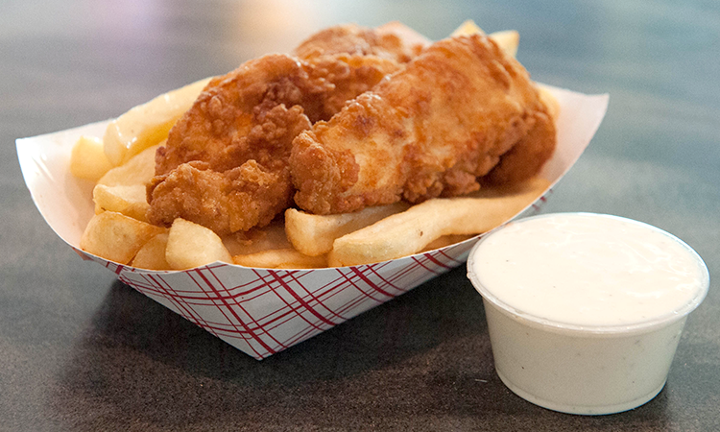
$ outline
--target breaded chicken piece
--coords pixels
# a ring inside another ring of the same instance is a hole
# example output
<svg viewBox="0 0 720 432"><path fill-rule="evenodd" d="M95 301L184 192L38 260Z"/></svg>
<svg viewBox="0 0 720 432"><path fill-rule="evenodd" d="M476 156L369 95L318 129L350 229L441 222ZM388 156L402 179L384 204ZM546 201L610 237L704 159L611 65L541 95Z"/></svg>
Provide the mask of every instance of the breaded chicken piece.
<svg viewBox="0 0 720 432"><path fill-rule="evenodd" d="M372 56L339 54L330 56L323 56L309 60L313 70L313 76L322 77L332 87L331 91L327 92L322 102L321 120L328 120L342 109L345 104L359 95L371 89L381 81L385 76L402 69L404 65L388 59Z"/></svg>
<svg viewBox="0 0 720 432"><path fill-rule="evenodd" d="M388 77L372 89L356 98L328 122L320 122L294 139L290 162L291 174L296 188L295 201L302 209L319 214L353 212L368 206L392 203L404 199L412 203L439 196L455 196L479 189L478 178L486 175L497 165L501 157L518 143L525 142L552 150L555 144L554 127L534 85L523 67L485 36L471 35L442 40L427 48L404 69ZM529 170L522 176L535 174ZM539 152L544 159L547 152Z"/></svg>
<svg viewBox="0 0 720 432"><path fill-rule="evenodd" d="M324 95L333 89L324 80L311 76L306 65L287 55L269 55L246 63L231 73L211 81L192 107L171 130L165 146L158 149L156 156L156 176L148 187L149 221L159 225L170 225L175 218L181 217L212 229L220 235L269 223L277 213L287 207L292 190L287 163L292 141L297 134L311 126L311 119L320 117Z"/></svg>
<svg viewBox="0 0 720 432"><path fill-rule="evenodd" d="M377 84L387 74L402 68L397 56L404 58L410 51L397 36L377 36L373 30L350 26L336 38L312 38L303 46L301 59L285 55L269 55L247 62L231 73L212 80L191 108L170 132L167 142L156 153L156 176L148 187L149 219L153 224L169 226L177 216L205 226L221 235L265 225L291 204L294 190L289 173L288 160L293 139L319 119L328 119L342 108L345 102ZM401 53L394 56L359 55L368 47L381 42Z"/></svg>
<svg viewBox="0 0 720 432"><path fill-rule="evenodd" d="M249 160L238 167L222 172L208 169L207 164L199 161L182 164L167 175L154 187L153 216L161 217L155 223L169 224L177 216L202 225L223 236L237 231L246 231L256 226L268 225L276 215L288 207L292 196L292 190L287 167L280 170L268 169L260 165L254 160ZM166 214L168 219L162 219Z"/></svg>
<svg viewBox="0 0 720 432"><path fill-rule="evenodd" d="M552 156L555 148L556 132L554 120L551 115L543 113L535 113L535 124L530 131L507 152L501 156L500 161L489 173L480 179L481 185L511 185L518 184L531 178L538 174L546 161Z"/></svg>
<svg viewBox="0 0 720 432"><path fill-rule="evenodd" d="M236 167L249 159L260 159L260 163L271 163L279 148L286 150L285 129L295 129L294 123L302 124L306 127L321 117L323 97L333 88L324 79L312 76L308 66L287 55L275 54L248 61L228 74L211 80L189 111L171 129L166 145L158 151L156 158L156 175L164 175L182 163L197 160L207 162L212 169L222 171ZM293 111L294 106L302 107Z"/></svg>
<svg viewBox="0 0 720 432"><path fill-rule="evenodd" d="M292 53L302 60L312 65L315 70L315 75L323 77L334 87L324 102L323 120L327 120L340 110L346 102L375 86L385 76L401 69L424 48L431 43L428 39L406 26L398 22L391 22L373 29L351 24L336 26L325 29L313 35L302 43Z"/></svg>
<svg viewBox="0 0 720 432"><path fill-rule="evenodd" d="M352 56L373 56L390 60L400 63L407 63L420 53L427 46L431 43L428 39L399 22L395 21L373 29L351 24L335 26L319 31L301 43L292 53L303 60L310 60L314 58L344 54Z"/></svg>

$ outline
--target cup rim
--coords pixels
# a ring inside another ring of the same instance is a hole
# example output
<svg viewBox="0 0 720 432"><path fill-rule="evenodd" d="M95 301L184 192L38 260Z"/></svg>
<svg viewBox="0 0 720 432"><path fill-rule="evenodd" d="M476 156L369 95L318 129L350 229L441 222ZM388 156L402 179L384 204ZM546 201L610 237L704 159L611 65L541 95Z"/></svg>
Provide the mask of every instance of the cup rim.
<svg viewBox="0 0 720 432"><path fill-rule="evenodd" d="M600 336L622 334L643 333L667 326L685 317L699 306L705 298L709 290L709 273L706 263L694 249L678 237L662 229L646 223L624 217L607 214L587 212L558 212L532 216L511 221L496 228L482 236L469 252L467 263L467 275L474 287L486 302L490 302L500 311L512 318L521 320L529 325L559 332L572 333L594 334ZM648 319L629 324L617 325L603 325L575 324L542 317L521 310L504 302L486 288L474 270L474 265L476 252L489 237L510 225L558 215L581 215L615 219L639 225L666 236L676 242L688 252L697 259L702 274L701 287L692 299L680 307L668 313Z"/></svg>

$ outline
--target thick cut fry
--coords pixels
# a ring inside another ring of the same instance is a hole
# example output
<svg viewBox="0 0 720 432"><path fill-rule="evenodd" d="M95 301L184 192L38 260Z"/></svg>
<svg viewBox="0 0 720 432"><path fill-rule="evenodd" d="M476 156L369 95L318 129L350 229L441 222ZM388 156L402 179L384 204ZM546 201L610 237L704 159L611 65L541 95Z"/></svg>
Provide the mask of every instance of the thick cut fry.
<svg viewBox="0 0 720 432"><path fill-rule="evenodd" d="M449 246L462 242L469 239L474 236L471 234L466 234L460 235L453 234L449 235L445 235L433 241L424 247L420 252L430 251L443 248Z"/></svg>
<svg viewBox="0 0 720 432"><path fill-rule="evenodd" d="M165 257L171 268L175 270L183 270L201 266L218 261L232 263L232 257L224 245L220 237L211 230L195 223L178 218L173 223L170 229L167 243Z"/></svg>
<svg viewBox="0 0 720 432"><path fill-rule="evenodd" d="M115 262L123 264L129 263L144 244L156 235L162 233L164 229L134 219L119 213L106 211L94 216L88 224L80 240L80 247L85 251Z"/></svg>
<svg viewBox="0 0 720 432"><path fill-rule="evenodd" d="M471 19L468 19L461 24L458 28L451 33L451 37L460 36L465 36L477 33L483 35L485 34L483 30Z"/></svg>
<svg viewBox="0 0 720 432"><path fill-rule="evenodd" d="M155 165L155 152L158 146L153 146L145 150L129 160L127 163L109 170L97 183L108 186L128 185L147 185L154 175Z"/></svg>
<svg viewBox="0 0 720 432"><path fill-rule="evenodd" d="M144 104L134 107L110 123L107 128L103 140L105 153L112 164L117 166L126 162L133 156L167 138L169 131L177 120L189 109L210 80L207 78L181 88L161 95Z"/></svg>
<svg viewBox="0 0 720 432"><path fill-rule="evenodd" d="M237 255L233 257L233 263L247 267L264 268L302 269L327 267L327 260L326 256L317 256L313 257L305 255L292 248L287 249L267 250L251 254Z"/></svg>
<svg viewBox="0 0 720 432"><path fill-rule="evenodd" d="M501 196L465 197L432 199L412 207L408 211L388 217L373 225L346 235L335 240L333 249L329 257L329 264L335 267L365 264L403 257L420 251L427 245L444 235L457 234L476 234L489 231L505 222L539 198L549 185L547 180L537 178Z"/></svg>
<svg viewBox="0 0 720 432"><path fill-rule="evenodd" d="M151 270L172 270L165 257L166 248L168 237L168 233L161 233L149 240L137 253L131 263L133 267Z"/></svg>
<svg viewBox="0 0 720 432"><path fill-rule="evenodd" d="M280 221L276 221L265 227L259 228L255 228L249 231L240 231L223 237L223 242L232 256L250 254L268 250L287 249L292 247L286 236L284 224Z"/></svg>
<svg viewBox="0 0 720 432"><path fill-rule="evenodd" d="M498 44L502 50L512 57L516 57L519 41L520 36L518 32L514 30L506 30L491 33L487 36Z"/></svg>
<svg viewBox="0 0 720 432"><path fill-rule="evenodd" d="M547 108L549 113L553 119L557 120L560 110L560 105L557 99L553 95L549 89L549 88L543 85L537 85L538 91L539 89L540 100L544 103Z"/></svg>
<svg viewBox="0 0 720 432"><path fill-rule="evenodd" d="M288 240L292 243L293 247L302 253L309 256L317 256L326 254L332 250L335 239L352 232L370 225L386 217L409 209L409 204L402 202L384 206L368 207L359 212L329 215L316 215L293 209L285 210L285 228Z"/></svg>
<svg viewBox="0 0 720 432"><path fill-rule="evenodd" d="M145 186L140 184L134 185L126 185L108 186L101 184L97 184L93 190L93 199L95 203L95 213L98 214L104 211L114 211L144 222L147 222L145 215L149 207L146 197L146 190Z"/></svg>
<svg viewBox="0 0 720 432"><path fill-rule="evenodd" d="M70 163L70 172L76 177L93 181L95 182L113 167L105 155L103 149L103 143L98 137L81 136L72 149Z"/></svg>

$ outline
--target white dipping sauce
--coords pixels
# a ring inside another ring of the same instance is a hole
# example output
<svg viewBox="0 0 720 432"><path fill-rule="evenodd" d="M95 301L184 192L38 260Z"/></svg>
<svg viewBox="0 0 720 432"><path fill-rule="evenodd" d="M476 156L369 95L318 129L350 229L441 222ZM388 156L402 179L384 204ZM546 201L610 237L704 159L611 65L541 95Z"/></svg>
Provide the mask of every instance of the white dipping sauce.
<svg viewBox="0 0 720 432"><path fill-rule="evenodd" d="M646 224L613 216L582 213L541 215L511 223L486 235L471 251L468 261L468 276L483 298L496 371L503 382L516 394L540 406L567 413L598 415L632 409L652 399L664 386L688 314L700 304L709 288L709 274L701 258L687 245L672 235Z"/></svg>
<svg viewBox="0 0 720 432"><path fill-rule="evenodd" d="M473 270L481 284L502 302L527 314L564 324L598 326L618 326L636 324L660 318L677 312L689 303L707 283L706 269L702 261L692 249L671 235L654 227L630 220L611 216L575 213L543 216L512 223L484 239L473 258Z"/></svg>

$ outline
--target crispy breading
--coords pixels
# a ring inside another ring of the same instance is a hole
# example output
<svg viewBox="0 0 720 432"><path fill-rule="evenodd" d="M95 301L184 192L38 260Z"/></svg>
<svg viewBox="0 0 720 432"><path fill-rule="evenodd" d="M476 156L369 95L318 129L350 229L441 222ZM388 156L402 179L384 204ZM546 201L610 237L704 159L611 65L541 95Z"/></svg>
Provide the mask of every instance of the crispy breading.
<svg viewBox="0 0 720 432"><path fill-rule="evenodd" d="M296 188L295 201L302 209L319 214L352 212L373 205L387 204L404 199L412 203L438 196L454 196L474 191L480 187L478 178L486 175L497 165L501 157L518 143L526 142L522 148L540 145L550 151L536 152L541 158L533 162L538 169L550 155L555 144L553 122L538 121L549 117L536 88L523 67L514 59L505 55L493 41L482 35L453 37L437 42L426 49L402 70L395 73L348 104L328 122L321 121L295 138L290 159L291 174ZM522 163L523 176L537 172Z"/></svg>
<svg viewBox="0 0 720 432"><path fill-rule="evenodd" d="M431 43L428 39L406 26L398 22L391 22L373 29L351 24L336 26L325 29L313 35L303 42L294 50L293 54L314 67L316 76L324 77L334 88L328 95L324 103L324 120L328 120L343 107L346 102L375 86L385 76L401 69L425 47Z"/></svg>
<svg viewBox="0 0 720 432"><path fill-rule="evenodd" d="M276 54L249 61L228 74L211 80L192 107L171 130L167 142L156 153L156 176L148 187L148 220L159 225L169 225L178 217L209 227L221 235L265 225L291 204L293 188L289 173L288 160L293 139L314 122L332 117L349 100L374 86L388 74L399 70L415 48L405 46L402 37L394 35L392 31L407 30L386 28L379 32L355 26L339 26L325 31L341 36L332 38L312 37L295 51L298 57ZM412 35L412 46L419 46L418 39Z"/></svg>
<svg viewBox="0 0 720 432"><path fill-rule="evenodd" d="M152 214L157 224L168 225L180 214L183 218L204 226L221 235L225 235L240 230L245 231L257 226L268 225L276 215L289 206L292 195L292 190L288 169L273 170L263 167L254 160L249 160L238 167L222 172L211 170L202 162L192 162L182 164L168 174L155 187Z"/></svg>
<svg viewBox="0 0 720 432"><path fill-rule="evenodd" d="M196 160L207 162L213 170L222 171L236 167L250 159L258 159L261 164L270 163L278 148L286 149L286 134L296 128L307 127L321 116L322 106L320 100L333 88L324 80L311 76L305 66L296 59L286 55L275 54L248 61L229 74L213 79L204 90L189 111L176 124L171 130L166 144L158 153L156 159L156 175L166 174L180 164Z"/></svg>
<svg viewBox="0 0 720 432"><path fill-rule="evenodd" d="M294 54L300 58L306 60L319 57L346 54L353 56L373 56L391 60L400 63L407 63L420 53L422 49L431 43L428 39L401 23L394 21L373 29L351 24L335 26L319 31L304 41L294 50Z"/></svg>

